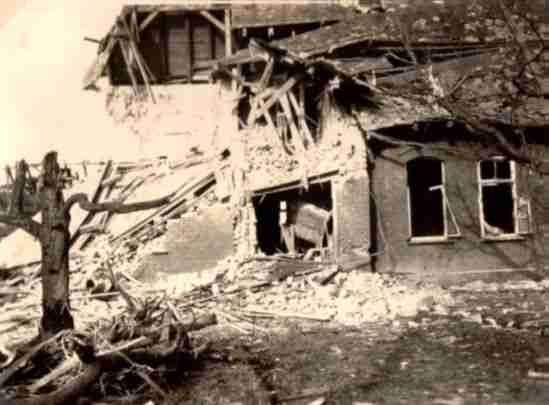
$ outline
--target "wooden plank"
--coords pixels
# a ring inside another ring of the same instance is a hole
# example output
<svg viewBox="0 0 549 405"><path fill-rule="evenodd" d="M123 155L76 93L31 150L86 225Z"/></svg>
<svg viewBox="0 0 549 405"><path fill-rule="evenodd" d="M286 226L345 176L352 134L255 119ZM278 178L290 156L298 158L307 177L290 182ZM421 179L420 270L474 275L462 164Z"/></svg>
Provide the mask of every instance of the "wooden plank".
<svg viewBox="0 0 549 405"><path fill-rule="evenodd" d="M152 12L151 12L140 25L139 28L139 29L141 32L145 30L153 21L160 13L161 12L157 10Z"/></svg>
<svg viewBox="0 0 549 405"><path fill-rule="evenodd" d="M256 93L262 93L266 88L272 76L273 71L274 67L274 58L270 57L260 79L255 89L251 89Z"/></svg>
<svg viewBox="0 0 549 405"><path fill-rule="evenodd" d="M225 25L219 20L209 12L205 10L202 10L198 13L202 16L222 32L225 32Z"/></svg>
<svg viewBox="0 0 549 405"><path fill-rule="evenodd" d="M211 3L207 4L207 7L204 3L200 3L184 2L187 4L161 5L146 5L142 4L131 6L136 8L138 12L148 13L156 11L161 12L170 12L191 11L202 10L206 8L209 10L225 10L230 6L226 4L221 4Z"/></svg>
<svg viewBox="0 0 549 405"><path fill-rule="evenodd" d="M231 24L231 12L229 8L227 8L224 13L224 21L225 43L225 57L232 55L233 51L232 25Z"/></svg>
<svg viewBox="0 0 549 405"><path fill-rule="evenodd" d="M125 46L124 41L125 40L119 39L118 41L121 51L125 63L126 69L130 77L130 79L132 83L132 87L136 96L138 93L138 83L136 79L135 75L131 66L128 50Z"/></svg>
<svg viewBox="0 0 549 405"><path fill-rule="evenodd" d="M96 81L100 78L103 73L113 51L114 47L116 43L116 36L118 32L118 28L114 28L109 37L107 44L105 48L97 57L86 73L83 80L83 88L86 89L94 85Z"/></svg>
<svg viewBox="0 0 549 405"><path fill-rule="evenodd" d="M288 94L286 91L280 98L280 103L282 107L288 123L292 137L293 137L294 141L303 140L303 136L297 127L294 117L289 104L288 98Z"/></svg>
<svg viewBox="0 0 549 405"><path fill-rule="evenodd" d="M256 118L259 118L264 115L267 115L269 109L288 91L304 77L304 74L300 73L293 76L289 79L277 90L275 92L271 98L267 101L264 104L258 113Z"/></svg>
<svg viewBox="0 0 549 405"><path fill-rule="evenodd" d="M303 134L306 140L310 144L314 144L314 140L309 128L306 122L305 115L304 107L302 103L303 99L301 99L301 103L299 103L296 97L291 90L288 93L290 101L294 109L300 126Z"/></svg>

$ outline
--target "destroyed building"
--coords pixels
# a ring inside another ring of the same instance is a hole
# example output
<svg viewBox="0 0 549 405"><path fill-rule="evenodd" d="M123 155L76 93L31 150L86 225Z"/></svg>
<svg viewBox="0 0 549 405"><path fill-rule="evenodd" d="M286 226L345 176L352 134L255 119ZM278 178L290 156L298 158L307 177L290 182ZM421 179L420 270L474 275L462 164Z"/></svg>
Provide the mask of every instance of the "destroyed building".
<svg viewBox="0 0 549 405"><path fill-rule="evenodd" d="M534 201L544 186L527 181L530 167L503 156L497 146L486 141L435 104L400 96L417 92L416 82L428 76L449 83L466 75L462 91L470 93L469 104L478 106L479 119L503 128L507 134L520 129L536 153L545 154L546 105L530 99L510 122L496 83L481 80L503 63L501 50L505 40L505 25L477 2L467 4L459 0L420 5L412 1L394 4L359 15L336 6L289 5L128 6L102 44L97 61L86 77L85 86L93 86L100 74L106 72L113 87L139 88L150 93L180 90L196 96L205 88L214 89L209 100L192 103L194 112L204 106L211 109L206 122L215 123L214 150L228 151L215 173L219 200L231 200L234 244L239 256L286 254L325 260L362 259L377 271L437 273L529 268L539 255L532 234L545 226L544 201Z"/></svg>
<svg viewBox="0 0 549 405"><path fill-rule="evenodd" d="M353 10L333 4L320 4L313 7L303 4L237 4L212 2L196 3L165 1L135 2L129 1L112 20L113 26L99 42L97 57L84 76L83 85L84 89L105 92L107 110L116 122L127 124L134 133L144 140L144 147L176 159L193 147L203 152L214 144L217 149L224 150L223 144L230 143L231 132L237 128L237 118L232 115L233 95L230 84L226 86L211 82L210 75L215 60L221 59L246 46L250 38L278 39L298 34L340 21L356 14Z"/></svg>
<svg viewBox="0 0 549 405"><path fill-rule="evenodd" d="M333 257L352 255L372 256L372 266L379 271L438 273L529 268L542 253L534 248L533 226L546 227L545 203L537 197L547 193L541 181L532 185L531 167L503 156L499 147L458 122L442 108L399 95L418 91L413 88L423 73L449 83L466 76L462 91L469 94L468 101L480 120L501 127L505 134L523 133L530 148L544 160L548 146L542 135L547 125L547 106L541 99L526 99L511 120L494 72L505 62L501 51L506 27L478 3L466 5L462 2L434 2L423 7L410 2L409 6L359 16L351 20L283 40L268 42L259 39L243 50L221 62L217 73L229 77L228 69L239 66L243 98L239 105L243 150L246 162L244 188L251 196L248 220L251 244L266 253L304 251L313 246L327 248ZM410 50L426 68L424 72L408 59ZM374 92L375 86L390 90L382 94Z"/></svg>

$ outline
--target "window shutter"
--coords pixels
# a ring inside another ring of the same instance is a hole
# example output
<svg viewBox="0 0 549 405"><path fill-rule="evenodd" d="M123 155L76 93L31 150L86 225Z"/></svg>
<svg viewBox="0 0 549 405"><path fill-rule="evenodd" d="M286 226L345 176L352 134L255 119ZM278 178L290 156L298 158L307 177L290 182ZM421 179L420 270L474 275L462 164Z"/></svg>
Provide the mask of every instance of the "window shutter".
<svg viewBox="0 0 549 405"><path fill-rule="evenodd" d="M532 231L531 205L529 200L523 197L519 197L517 203L517 214L516 218L517 228L518 233L522 235L526 234L530 234Z"/></svg>

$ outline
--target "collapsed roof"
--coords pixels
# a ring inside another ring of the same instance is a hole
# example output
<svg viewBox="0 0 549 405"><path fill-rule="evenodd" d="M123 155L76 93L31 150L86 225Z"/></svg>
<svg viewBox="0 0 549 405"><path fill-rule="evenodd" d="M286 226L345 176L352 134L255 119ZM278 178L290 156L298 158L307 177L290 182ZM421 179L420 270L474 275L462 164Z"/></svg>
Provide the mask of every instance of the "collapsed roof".
<svg viewBox="0 0 549 405"><path fill-rule="evenodd" d="M386 2L384 11L372 11L348 20L278 41L252 41L249 47L219 62L220 72L227 67L263 61L272 56L280 62L307 67L316 66L370 88L382 87L404 93L404 89L418 93L417 79L436 72L442 81L458 83L461 78L468 77L461 88L466 104L483 107L484 119L509 122L504 97L509 91L501 80L502 70L509 76L517 71L519 52L527 47L528 58L532 58L530 68L535 70L540 83L539 97L523 97L521 106L514 111L513 122L525 126L536 126L549 124L549 113L543 95L549 93L549 73L543 61L548 59L549 14L543 12L545 2L538 0L526 3L516 0L503 3L489 1L435 0L426 2L409 0ZM513 38L513 32L520 32L520 38Z"/></svg>
<svg viewBox="0 0 549 405"><path fill-rule="evenodd" d="M168 1L159 2L151 1L144 4L134 1L124 6L110 31L99 44L99 55L84 77L83 88L91 88L113 60L113 55L118 55L115 65L132 64L135 59L141 71L132 82L136 82L142 77L145 82L149 81L154 82L159 74L175 67L177 72L185 71L188 82L193 80L192 71L211 67L210 61L226 55L241 47L237 42L234 34L239 29L255 28L272 29L280 26L289 27L312 26L317 27L353 17L357 14L353 9L329 3L320 3L313 6L306 4L239 4L207 2L187 3ZM183 21L180 17L192 16L199 19L200 24ZM185 43L199 44L199 49L193 50L187 55L184 50L192 46ZM163 22L156 27L152 28L162 16L169 16L170 23ZM114 66L114 71L120 70L123 74L129 69L119 66ZM171 41L166 50L159 50L165 45L161 41ZM165 67L154 69L165 58ZM212 42L212 51L206 48L208 42ZM209 58L204 59L204 53L212 53ZM201 75L203 81L207 76ZM129 44L121 43L129 40ZM172 31L167 33L169 26Z"/></svg>

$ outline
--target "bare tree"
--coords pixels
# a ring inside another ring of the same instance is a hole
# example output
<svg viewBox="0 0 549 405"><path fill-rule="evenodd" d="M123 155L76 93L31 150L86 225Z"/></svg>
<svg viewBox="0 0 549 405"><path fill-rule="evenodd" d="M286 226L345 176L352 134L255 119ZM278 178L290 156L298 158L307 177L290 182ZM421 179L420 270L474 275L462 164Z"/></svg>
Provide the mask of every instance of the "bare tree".
<svg viewBox="0 0 549 405"><path fill-rule="evenodd" d="M536 169L539 165L532 151L528 149L522 128L549 125L549 39L547 35L549 27L549 10L543 10L543 1L535 0L527 2L520 0L475 0L467 3L460 11L464 14L458 23L473 27L468 31L461 28L463 36L467 34L478 40L485 39L478 46L479 54L463 59L464 64L448 62L433 63L427 54L419 54L412 45L413 35L405 18L401 18L402 42L408 58L408 63L415 68L415 73L402 75L404 80L379 86L377 90L390 95L396 95L424 104L440 107L448 113L449 118L464 123L481 137L488 140L499 149L502 154L521 163L530 164ZM474 50L474 42L464 39L462 52ZM460 30L448 26L447 31Z"/></svg>
<svg viewBox="0 0 549 405"><path fill-rule="evenodd" d="M158 207L169 202L170 196L154 200L130 204L123 204L115 202L94 204L90 202L85 194L75 194L65 201L63 194L57 152L50 152L43 158L41 176L38 187L38 197L41 214L41 222L36 222L24 208L23 197L27 179L28 168L26 162L22 160L17 163L9 212L0 216L0 222L20 228L38 239L41 246L42 310L42 316L40 330L40 338L45 339L64 329L72 329L74 324L69 305L69 261L70 235L69 229L71 208L77 203L82 209L95 213L106 211L116 213L126 213Z"/></svg>

